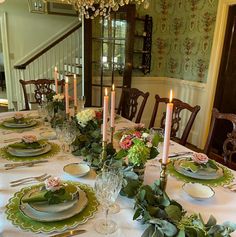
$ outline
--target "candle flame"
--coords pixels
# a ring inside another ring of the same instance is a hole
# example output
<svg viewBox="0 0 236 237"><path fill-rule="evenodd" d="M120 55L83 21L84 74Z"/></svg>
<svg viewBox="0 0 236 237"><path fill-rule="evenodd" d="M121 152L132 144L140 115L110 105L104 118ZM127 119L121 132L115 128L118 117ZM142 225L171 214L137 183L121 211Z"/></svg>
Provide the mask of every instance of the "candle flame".
<svg viewBox="0 0 236 237"><path fill-rule="evenodd" d="M108 91L106 87L105 89L105 95L106 97L108 95Z"/></svg>
<svg viewBox="0 0 236 237"><path fill-rule="evenodd" d="M115 91L115 86L116 85L112 84L112 91Z"/></svg>
<svg viewBox="0 0 236 237"><path fill-rule="evenodd" d="M74 79L76 79L76 74L74 74Z"/></svg>
<svg viewBox="0 0 236 237"><path fill-rule="evenodd" d="M170 92L170 96L169 101L171 104L173 97L173 93L171 89Z"/></svg>
<svg viewBox="0 0 236 237"><path fill-rule="evenodd" d="M65 77L65 83L68 83L69 79L68 77Z"/></svg>
<svg viewBox="0 0 236 237"><path fill-rule="evenodd" d="M55 65L55 69L54 67L55 72L58 72L58 69Z"/></svg>

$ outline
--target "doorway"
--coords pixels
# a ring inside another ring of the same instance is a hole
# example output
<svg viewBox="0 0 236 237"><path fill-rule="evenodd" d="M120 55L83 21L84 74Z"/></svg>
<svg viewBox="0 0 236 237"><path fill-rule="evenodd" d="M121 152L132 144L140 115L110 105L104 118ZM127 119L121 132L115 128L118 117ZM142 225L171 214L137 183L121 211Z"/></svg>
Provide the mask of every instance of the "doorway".
<svg viewBox="0 0 236 237"><path fill-rule="evenodd" d="M4 72L4 77L5 81L4 83L3 90L0 85L0 113L2 111L1 107L4 107L3 110L12 109L14 108L13 104L11 103L12 99L12 86L10 66L9 54L8 41L7 26L7 22L6 13L4 12L0 14L0 52L2 52L2 57ZM3 71L2 68L1 71Z"/></svg>
<svg viewBox="0 0 236 237"><path fill-rule="evenodd" d="M232 113L236 114L236 63L235 59L236 55L236 5L234 5L229 7L228 19L227 22L225 36L224 44L222 54L219 73L216 90L215 98L214 103L214 107L218 109L221 113ZM232 130L232 126L230 122L225 121L217 121L213 137L212 147L212 151L217 154L222 155L222 148L224 140L227 138L227 134Z"/></svg>

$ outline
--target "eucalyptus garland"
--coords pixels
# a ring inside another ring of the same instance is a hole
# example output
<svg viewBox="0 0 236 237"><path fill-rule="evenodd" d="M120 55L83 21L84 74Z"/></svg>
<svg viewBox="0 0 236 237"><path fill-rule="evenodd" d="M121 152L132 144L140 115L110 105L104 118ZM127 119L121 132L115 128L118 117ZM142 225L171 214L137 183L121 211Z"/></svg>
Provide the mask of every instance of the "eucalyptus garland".
<svg viewBox="0 0 236 237"><path fill-rule="evenodd" d="M133 219L139 221L143 224L148 225L141 237L226 237L230 235L236 228L236 224L230 222L226 222L220 225L216 223L216 219L211 215L209 219L205 224L200 214L196 214L188 215L184 209L179 203L175 201L170 199L167 194L160 189L160 181L158 180L151 185L141 185L136 193L138 183L133 183L125 190L129 192L127 193L123 188L123 194L128 193L129 197L131 193L136 194L134 197L135 201L135 211Z"/></svg>

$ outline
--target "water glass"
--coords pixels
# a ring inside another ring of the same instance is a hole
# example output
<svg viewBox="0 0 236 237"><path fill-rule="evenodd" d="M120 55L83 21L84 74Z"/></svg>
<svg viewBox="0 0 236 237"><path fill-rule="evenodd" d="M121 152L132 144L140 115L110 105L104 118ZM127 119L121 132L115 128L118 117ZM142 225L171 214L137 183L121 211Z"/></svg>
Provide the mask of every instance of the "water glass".
<svg viewBox="0 0 236 237"><path fill-rule="evenodd" d="M117 224L112 220L108 219L108 217L109 207L113 204L114 204L121 189L121 183L119 175L111 171L103 171L96 177L95 184L95 188L94 186L96 196L98 200L103 207L105 211L105 219L101 219L97 221L95 225L95 229L98 233L106 235L109 234L114 233L117 229Z"/></svg>
<svg viewBox="0 0 236 237"><path fill-rule="evenodd" d="M84 109L84 106L86 101L86 97L84 96L79 96L78 101L78 111L80 111Z"/></svg>

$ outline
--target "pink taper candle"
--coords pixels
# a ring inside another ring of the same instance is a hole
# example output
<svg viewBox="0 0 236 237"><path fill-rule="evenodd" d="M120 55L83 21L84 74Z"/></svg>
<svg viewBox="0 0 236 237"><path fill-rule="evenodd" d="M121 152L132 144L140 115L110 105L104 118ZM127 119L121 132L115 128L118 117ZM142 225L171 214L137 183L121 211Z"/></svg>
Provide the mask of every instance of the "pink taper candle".
<svg viewBox="0 0 236 237"><path fill-rule="evenodd" d="M107 140L107 127L108 111L108 102L109 100L107 88L105 88L104 102L103 107L103 141L106 142Z"/></svg>
<svg viewBox="0 0 236 237"><path fill-rule="evenodd" d="M65 77L65 95L66 109L66 114L69 114L69 93L68 88L69 90L68 86L69 88L68 84L69 78L67 77Z"/></svg>
<svg viewBox="0 0 236 237"><path fill-rule="evenodd" d="M74 74L74 106L77 106L77 81L76 74Z"/></svg>
<svg viewBox="0 0 236 237"><path fill-rule="evenodd" d="M57 67L55 67L54 72L55 88L56 95L57 93L58 95L58 71Z"/></svg>
<svg viewBox="0 0 236 237"><path fill-rule="evenodd" d="M167 105L166 113L165 130L164 140L163 151L162 163L167 165L169 152L170 136L171 132L172 116L173 108L172 97L172 89L170 92L170 100L168 104Z"/></svg>
<svg viewBox="0 0 236 237"><path fill-rule="evenodd" d="M115 126L115 87L113 83L112 87L111 96L111 122L110 126L113 127Z"/></svg>

